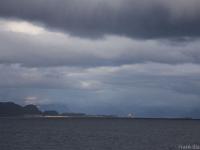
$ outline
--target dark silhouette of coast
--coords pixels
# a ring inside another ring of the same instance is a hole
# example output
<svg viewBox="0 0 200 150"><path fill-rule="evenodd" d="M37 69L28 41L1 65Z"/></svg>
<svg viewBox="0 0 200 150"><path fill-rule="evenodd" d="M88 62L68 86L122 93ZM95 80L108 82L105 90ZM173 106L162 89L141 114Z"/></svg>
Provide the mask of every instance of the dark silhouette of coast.
<svg viewBox="0 0 200 150"><path fill-rule="evenodd" d="M41 112L37 107L38 106L32 105L28 105L24 106L24 107L19 105L12 102L0 102L0 116L2 117L17 116L33 115L40 115L42 114L42 110Z"/></svg>
<svg viewBox="0 0 200 150"><path fill-rule="evenodd" d="M100 117L109 118L116 117L118 116L106 115L88 115L84 113L70 113L72 112L58 113L57 111L53 110L49 110L43 111L39 110L39 108L35 105L27 105L23 107L23 106L16 104L12 102L0 102L0 117L32 117L30 118L37 117L71 117L75 117L77 118L82 117L80 118L87 117Z"/></svg>
<svg viewBox="0 0 200 150"><path fill-rule="evenodd" d="M121 117L114 115L90 115L83 113L74 113L70 112L60 113L54 110L50 110L42 111L35 105L29 105L23 106L16 104L12 102L0 102L0 117L17 117L36 118L43 118L41 117L50 118L65 118L69 117L76 118L97 118L120 119L152 119L163 120L161 119L170 120L199 120L197 119L192 118L188 117L172 118L161 118L163 117L157 118L151 118L137 117L133 117L125 116Z"/></svg>

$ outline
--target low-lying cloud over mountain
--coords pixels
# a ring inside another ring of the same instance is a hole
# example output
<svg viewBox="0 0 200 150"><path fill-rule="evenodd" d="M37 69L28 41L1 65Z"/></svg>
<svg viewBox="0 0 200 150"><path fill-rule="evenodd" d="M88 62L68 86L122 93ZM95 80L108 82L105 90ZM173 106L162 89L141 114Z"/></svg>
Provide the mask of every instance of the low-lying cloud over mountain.
<svg viewBox="0 0 200 150"><path fill-rule="evenodd" d="M199 111L196 110L200 102L200 37L200 30L198 29L200 24L200 14L199 10L200 4L198 0L125 0L84 0L80 1L76 0L37 0L33 1L19 0L14 1L10 0L0 0L0 101L14 101L19 103L49 105L53 104L58 105L65 105L72 111L91 113L127 114L130 112L143 116L200 116Z"/></svg>

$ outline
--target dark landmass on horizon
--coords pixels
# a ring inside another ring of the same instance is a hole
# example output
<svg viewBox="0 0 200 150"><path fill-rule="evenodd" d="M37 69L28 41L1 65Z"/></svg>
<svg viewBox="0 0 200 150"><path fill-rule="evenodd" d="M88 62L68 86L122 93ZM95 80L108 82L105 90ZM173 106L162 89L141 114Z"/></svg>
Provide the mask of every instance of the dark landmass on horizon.
<svg viewBox="0 0 200 150"><path fill-rule="evenodd" d="M129 116L125 116L121 117L116 115L90 115L83 113L74 113L70 112L60 113L54 110L49 110L41 111L37 106L32 104L24 106L19 105L14 103L15 102L0 102L0 117L31 117L29 118L38 117L66 117L85 118L97 118L95 117L102 118L126 118L131 119L129 118L140 119L181 119L188 120L193 119L198 120L197 118L185 117L171 118L173 117L155 117L157 118L151 117L141 117Z"/></svg>
<svg viewBox="0 0 200 150"><path fill-rule="evenodd" d="M24 107L19 105L12 102L0 102L0 116L15 116L30 115L40 115L43 113L36 107L38 106L32 105L28 105L24 106Z"/></svg>
<svg viewBox="0 0 200 150"><path fill-rule="evenodd" d="M54 110L49 110L43 111L39 110L37 106L32 104L24 106L24 107L20 105L16 104L12 102L0 102L0 117L14 117L18 116L33 117L40 117L44 116L48 117L57 117L55 116L64 117L116 117L118 116L110 115L88 115L84 113L74 113L70 112L60 113Z"/></svg>

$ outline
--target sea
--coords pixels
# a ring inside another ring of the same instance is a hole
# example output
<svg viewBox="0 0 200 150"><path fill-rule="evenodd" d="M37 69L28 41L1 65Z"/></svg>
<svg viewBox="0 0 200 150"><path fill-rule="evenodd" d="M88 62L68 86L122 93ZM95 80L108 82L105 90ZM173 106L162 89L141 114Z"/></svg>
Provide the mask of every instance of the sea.
<svg viewBox="0 0 200 150"><path fill-rule="evenodd" d="M0 150L171 150L200 149L200 120L180 119L139 119L117 118L0 118Z"/></svg>

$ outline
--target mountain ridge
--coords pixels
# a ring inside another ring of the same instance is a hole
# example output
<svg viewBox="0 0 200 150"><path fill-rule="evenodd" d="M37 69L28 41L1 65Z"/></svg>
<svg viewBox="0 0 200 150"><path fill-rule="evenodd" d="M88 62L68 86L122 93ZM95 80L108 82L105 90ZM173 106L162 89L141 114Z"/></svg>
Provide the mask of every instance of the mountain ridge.
<svg viewBox="0 0 200 150"><path fill-rule="evenodd" d="M16 116L31 115L39 115L43 113L38 109L36 105L28 105L24 106L24 107L19 105L12 102L0 102L0 116Z"/></svg>

